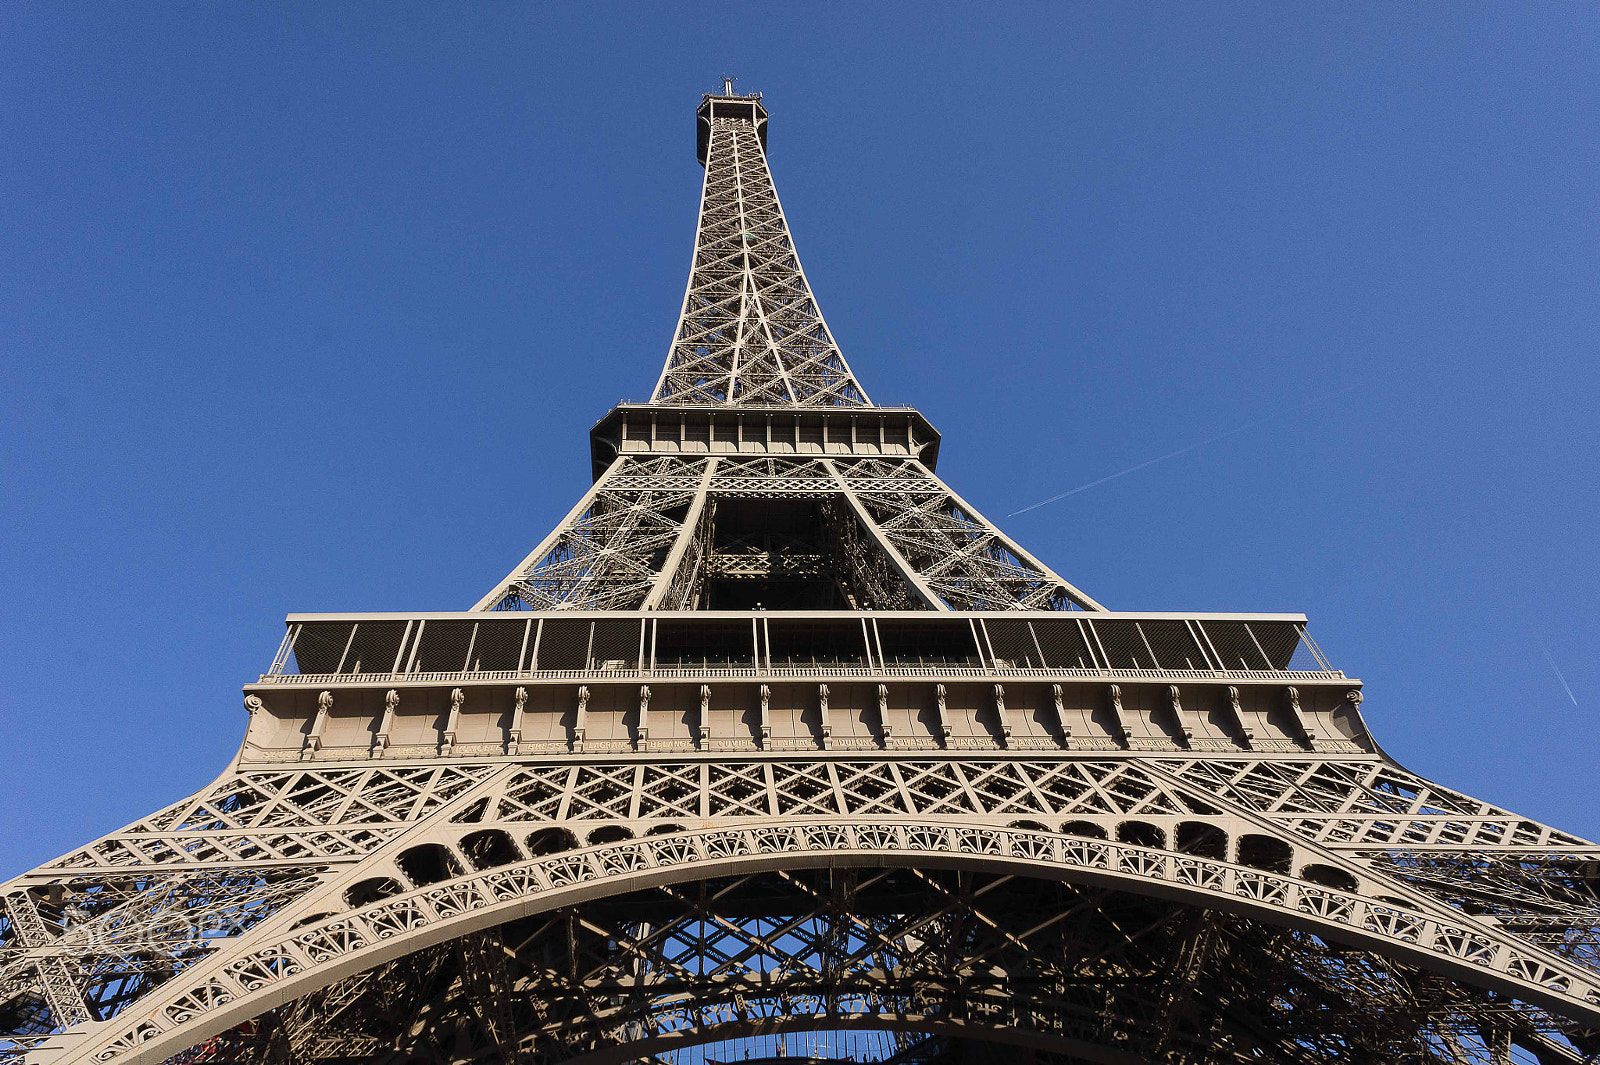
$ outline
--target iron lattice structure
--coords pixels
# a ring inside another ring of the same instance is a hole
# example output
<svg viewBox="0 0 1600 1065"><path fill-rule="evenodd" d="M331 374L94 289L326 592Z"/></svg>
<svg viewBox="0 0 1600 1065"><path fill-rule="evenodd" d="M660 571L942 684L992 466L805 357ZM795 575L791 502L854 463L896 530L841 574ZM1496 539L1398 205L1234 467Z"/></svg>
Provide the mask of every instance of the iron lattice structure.
<svg viewBox="0 0 1600 1065"><path fill-rule="evenodd" d="M916 410L872 405L839 351L802 273L767 167L764 105L725 86L697 112L705 181L690 286L653 400L614 408L592 431L595 484L559 527L470 612L294 616L270 669L244 688L250 721L237 759L201 792L0 886L0 1062L686 1062L708 1043L770 1049L802 1031L875 1033L851 1046L880 1061L1565 1063L1600 1060L1600 847L1410 774L1376 747L1361 713L1362 685L1327 663L1295 614L1127 614L1104 609L994 527L935 474L939 436Z"/></svg>

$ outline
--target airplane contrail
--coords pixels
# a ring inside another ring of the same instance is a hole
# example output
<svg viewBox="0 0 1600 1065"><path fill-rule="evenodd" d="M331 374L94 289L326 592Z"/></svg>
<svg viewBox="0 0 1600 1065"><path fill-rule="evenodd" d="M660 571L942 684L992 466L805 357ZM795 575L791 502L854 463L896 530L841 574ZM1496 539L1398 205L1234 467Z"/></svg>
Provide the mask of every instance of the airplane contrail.
<svg viewBox="0 0 1600 1065"><path fill-rule="evenodd" d="M1012 512L1007 517L1013 517L1067 498L1106 483L1128 475L1280 418L1302 407L1353 391L1358 385L1349 385L1332 393L1245 423L1168 453L1145 461Z"/></svg>
<svg viewBox="0 0 1600 1065"><path fill-rule="evenodd" d="M1580 707L1571 688L1542 638L1538 642L1549 665L1568 696L1574 707Z"/></svg>

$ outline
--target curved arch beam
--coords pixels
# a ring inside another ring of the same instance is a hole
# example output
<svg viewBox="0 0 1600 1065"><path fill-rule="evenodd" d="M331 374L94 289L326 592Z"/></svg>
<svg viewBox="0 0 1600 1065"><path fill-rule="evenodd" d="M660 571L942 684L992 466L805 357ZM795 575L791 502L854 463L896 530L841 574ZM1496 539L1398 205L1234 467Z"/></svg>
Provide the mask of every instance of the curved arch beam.
<svg viewBox="0 0 1600 1065"><path fill-rule="evenodd" d="M77 1026L39 1048L39 1062L155 1062L270 1009L383 962L513 919L641 889L721 875L845 865L973 869L1108 887L1249 917L1397 958L1468 984L1516 996L1583 1024L1600 1026L1600 974L1479 927L1459 927L1444 916L1226 862L1126 844L1035 831L937 823L914 825L852 821L814 825L771 824L632 839L457 877L299 928L245 951L226 951L190 970L166 992L141 1005L141 1017Z"/></svg>

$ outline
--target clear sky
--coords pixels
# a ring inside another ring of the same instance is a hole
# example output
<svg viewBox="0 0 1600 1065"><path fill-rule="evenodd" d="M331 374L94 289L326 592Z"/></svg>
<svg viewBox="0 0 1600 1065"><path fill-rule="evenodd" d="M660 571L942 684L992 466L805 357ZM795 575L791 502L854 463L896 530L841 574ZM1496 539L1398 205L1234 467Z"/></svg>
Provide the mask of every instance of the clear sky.
<svg viewBox="0 0 1600 1065"><path fill-rule="evenodd" d="M1368 720L1390 753L1424 775L1590 838L1600 837L1595 785L1600 720L1596 361L1600 9L1586 4L1158 5L429 5L0 5L0 589L0 878L28 868L205 785L232 756L245 724L239 687L269 665L287 611L467 609L571 506L588 481L587 429L616 399L646 397L664 357L686 276L699 186L692 110L725 70L767 96L774 175L821 306L863 384L879 402L915 403L944 433L940 473L1076 585L1115 609L1303 610L1333 664L1366 681ZM1209 439L1177 456L1006 520L1030 504Z"/></svg>

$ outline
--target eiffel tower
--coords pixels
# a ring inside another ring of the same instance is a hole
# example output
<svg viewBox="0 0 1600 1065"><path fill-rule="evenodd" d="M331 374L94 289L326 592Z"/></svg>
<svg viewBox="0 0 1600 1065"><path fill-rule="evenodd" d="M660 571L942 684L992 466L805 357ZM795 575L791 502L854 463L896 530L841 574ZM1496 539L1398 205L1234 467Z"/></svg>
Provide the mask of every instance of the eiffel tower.
<svg viewBox="0 0 1600 1065"><path fill-rule="evenodd" d="M617 405L591 431L594 484L554 531L469 612L293 615L268 671L243 687L249 723L236 759L203 790L0 886L0 1063L689 1062L794 1054L902 1062L1580 1062L1600 1060L1600 847L1409 773L1379 748L1362 716L1362 685L1325 661L1298 614L1116 613L1075 588L984 517L936 474L941 437L917 410L872 403L825 324L801 267L767 165L765 104L726 83L697 107L698 155L705 172L694 258L675 336L650 402Z"/></svg>

